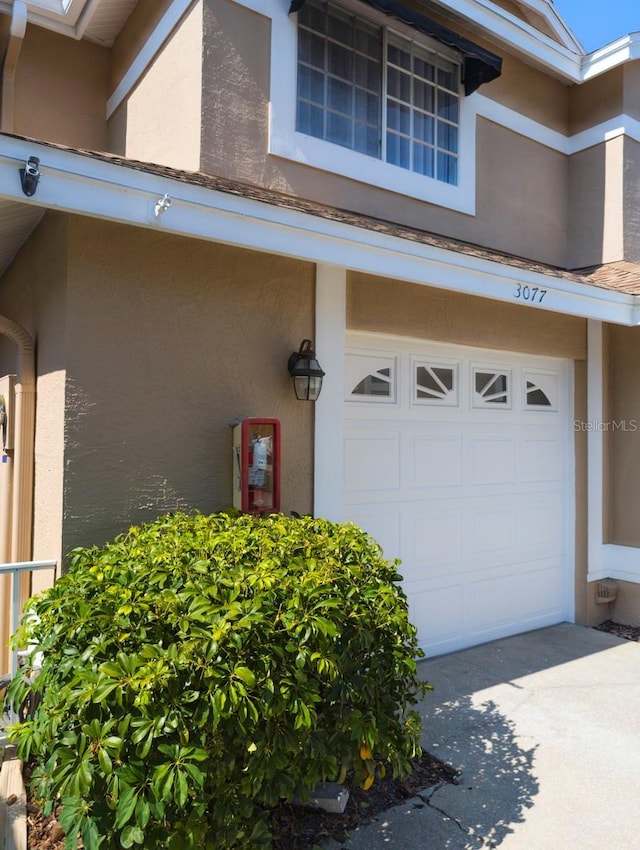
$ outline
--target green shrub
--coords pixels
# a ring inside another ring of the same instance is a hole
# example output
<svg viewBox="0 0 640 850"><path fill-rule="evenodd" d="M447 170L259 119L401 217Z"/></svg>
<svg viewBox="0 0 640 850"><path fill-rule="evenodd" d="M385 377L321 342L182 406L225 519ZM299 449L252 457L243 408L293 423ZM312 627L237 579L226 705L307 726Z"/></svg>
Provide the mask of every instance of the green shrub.
<svg viewBox="0 0 640 850"><path fill-rule="evenodd" d="M395 565L384 560L378 546L357 527L310 518L230 516L172 515L128 532L103 548L74 550L68 571L52 588L32 601L17 640L32 640L43 653L43 668L32 686L41 700L32 718L14 728L20 757L38 761L33 781L37 795L51 806L63 803L61 819L71 849L79 832L87 848L246 848L269 845L266 811L281 799L306 794L319 780L341 780L350 769L367 788L384 762L398 775L410 772L409 759L419 751L420 720L410 707L428 686L418 683L415 660L420 654ZM11 698L19 705L30 686L26 677L13 683Z"/></svg>

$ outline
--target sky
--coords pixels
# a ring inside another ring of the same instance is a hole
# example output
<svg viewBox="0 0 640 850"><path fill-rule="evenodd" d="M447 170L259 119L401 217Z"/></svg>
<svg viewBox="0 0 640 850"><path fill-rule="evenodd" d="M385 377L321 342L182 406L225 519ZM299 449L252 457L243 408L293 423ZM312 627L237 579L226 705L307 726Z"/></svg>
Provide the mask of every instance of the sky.
<svg viewBox="0 0 640 850"><path fill-rule="evenodd" d="M587 52L591 52L631 32L640 32L640 0L553 0L556 9L583 46Z"/></svg>

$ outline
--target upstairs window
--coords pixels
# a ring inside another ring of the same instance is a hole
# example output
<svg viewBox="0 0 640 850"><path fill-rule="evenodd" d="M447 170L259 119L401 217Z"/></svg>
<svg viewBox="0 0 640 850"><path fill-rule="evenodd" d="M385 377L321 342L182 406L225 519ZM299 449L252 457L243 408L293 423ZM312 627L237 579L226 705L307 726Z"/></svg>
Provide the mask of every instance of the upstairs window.
<svg viewBox="0 0 640 850"><path fill-rule="evenodd" d="M308 0L298 12L298 75L296 129L300 132L353 150L453 186L458 184L460 70L458 65L428 47L322 0Z"/></svg>

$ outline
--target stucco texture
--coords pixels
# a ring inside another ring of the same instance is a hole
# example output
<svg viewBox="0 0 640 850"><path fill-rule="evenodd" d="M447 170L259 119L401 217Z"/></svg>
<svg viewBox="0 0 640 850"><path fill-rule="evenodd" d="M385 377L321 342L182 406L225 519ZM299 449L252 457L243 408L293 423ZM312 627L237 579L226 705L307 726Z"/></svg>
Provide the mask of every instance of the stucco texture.
<svg viewBox="0 0 640 850"><path fill-rule="evenodd" d="M640 263L640 143L630 138L624 138L624 259L631 262Z"/></svg>
<svg viewBox="0 0 640 850"><path fill-rule="evenodd" d="M110 53L108 49L85 41L77 41L32 25L28 25L16 72L14 133L70 146L98 150L107 150L107 124L105 114L105 105L108 94L108 84Z"/></svg>
<svg viewBox="0 0 640 850"><path fill-rule="evenodd" d="M507 251L514 254L562 266L565 260L568 183L567 157L481 118L477 123L477 211L473 217L268 154L270 46L270 20L225 0L204 0L204 37L202 83L202 142L201 169L208 173L231 177L318 202ZM535 80L536 116L546 99L550 125L561 125L566 96L563 88L516 63L518 75L512 92L506 82L500 83L499 98L522 104L522 88L517 82ZM335 145L336 157L340 157L340 147ZM485 88L491 97L491 84Z"/></svg>
<svg viewBox="0 0 640 850"><path fill-rule="evenodd" d="M608 509L608 543L640 548L640 501L638 489L638 470L640 466L640 375L637 368L640 358L640 328L634 327L607 326L606 349L607 421L609 425L605 433L608 463L604 501Z"/></svg>
<svg viewBox="0 0 640 850"><path fill-rule="evenodd" d="M305 337L313 336L314 267L300 262L76 217L70 223L69 252L64 512L64 548L101 542L134 523L145 521L167 511L198 509L205 513L232 505L232 423L249 416L278 417L283 425L282 510L304 513L312 509L313 405L296 402L286 368L288 356Z"/></svg>
<svg viewBox="0 0 640 850"><path fill-rule="evenodd" d="M200 166L202 67L202 4L196 1L181 21L128 97L109 122L109 143L115 151L131 158L185 170L198 171Z"/></svg>
<svg viewBox="0 0 640 850"><path fill-rule="evenodd" d="M347 304L347 324L352 329L394 334L467 345L574 359L578 360L586 358L586 325L583 319L444 290L352 272L349 276Z"/></svg>

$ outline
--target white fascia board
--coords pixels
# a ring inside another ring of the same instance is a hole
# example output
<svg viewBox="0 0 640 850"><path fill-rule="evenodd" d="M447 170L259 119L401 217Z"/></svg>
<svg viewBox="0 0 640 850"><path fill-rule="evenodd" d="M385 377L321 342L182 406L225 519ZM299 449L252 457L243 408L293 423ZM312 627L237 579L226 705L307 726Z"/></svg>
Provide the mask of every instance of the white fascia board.
<svg viewBox="0 0 640 850"><path fill-rule="evenodd" d="M598 288L421 243L252 199L186 183L172 177L156 175L83 155L9 137L0 138L0 198L44 207L257 250L314 262L320 262L368 273L485 297L541 309L628 325L634 320L635 296ZM39 156L41 179L35 196L28 202L22 192L18 170L29 156ZM171 208L156 218L154 204L167 193L172 201ZM517 297L527 288L526 300Z"/></svg>
<svg viewBox="0 0 640 850"><path fill-rule="evenodd" d="M624 63L640 59L640 33L634 32L619 39L591 53L583 59L580 82L584 82L600 75Z"/></svg>
<svg viewBox="0 0 640 850"><path fill-rule="evenodd" d="M581 82L581 62L583 54L555 41L520 19L511 14L502 8L484 0L438 0L440 5L467 18L487 30L493 38L501 41L512 49L558 74L567 82Z"/></svg>
<svg viewBox="0 0 640 850"><path fill-rule="evenodd" d="M439 4L461 15L478 24L509 47L560 76L568 83L583 83L620 65L640 58L640 33L631 33L585 56L580 44L563 22L563 27L571 38L562 45L488 0L438 0ZM526 2L530 7L542 11L531 2ZM547 15L547 19L553 27L552 19Z"/></svg>
<svg viewBox="0 0 640 850"><path fill-rule="evenodd" d="M545 18L547 22L553 30L569 49L584 54L584 48L578 38L558 12L553 3L548 0L520 0L520 3Z"/></svg>

